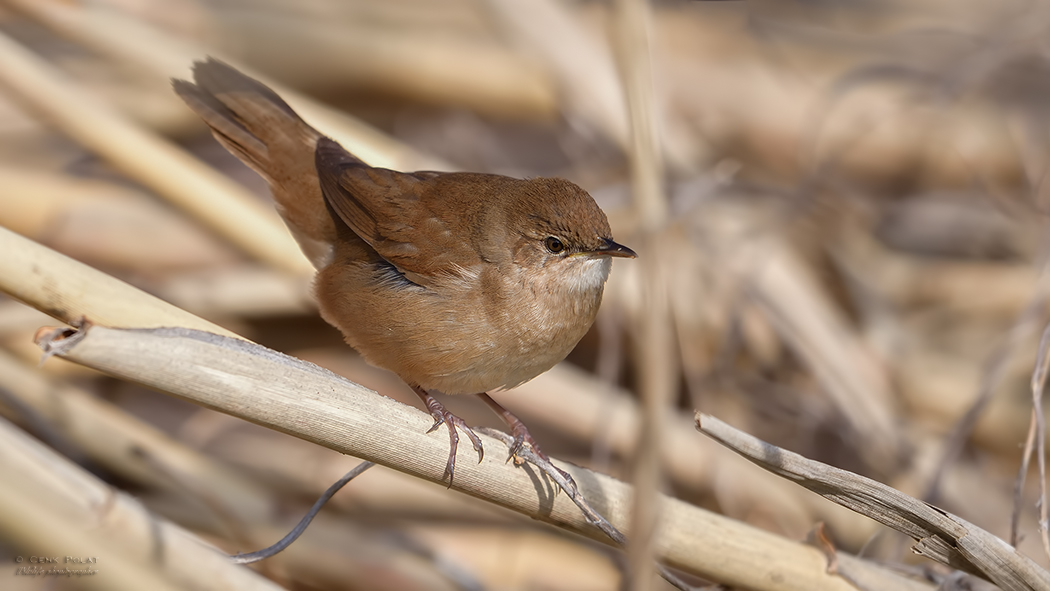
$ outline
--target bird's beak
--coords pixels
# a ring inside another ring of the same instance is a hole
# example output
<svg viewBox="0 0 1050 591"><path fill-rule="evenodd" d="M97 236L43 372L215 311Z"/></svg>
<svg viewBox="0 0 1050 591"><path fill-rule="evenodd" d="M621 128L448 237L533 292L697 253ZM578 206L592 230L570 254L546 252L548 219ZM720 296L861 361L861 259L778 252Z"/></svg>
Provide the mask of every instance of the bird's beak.
<svg viewBox="0 0 1050 591"><path fill-rule="evenodd" d="M604 244L588 254L603 255L614 257L631 258L636 258L637 254L631 249L612 240L607 238L602 238Z"/></svg>

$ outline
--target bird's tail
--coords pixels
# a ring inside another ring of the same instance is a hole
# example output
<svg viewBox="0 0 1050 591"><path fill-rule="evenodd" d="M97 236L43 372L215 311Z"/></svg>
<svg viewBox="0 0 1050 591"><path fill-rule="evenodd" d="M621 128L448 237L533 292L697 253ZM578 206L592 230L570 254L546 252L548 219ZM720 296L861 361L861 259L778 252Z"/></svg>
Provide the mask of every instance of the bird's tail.
<svg viewBox="0 0 1050 591"><path fill-rule="evenodd" d="M269 182L280 213L309 259L319 268L327 264L336 235L336 227L325 205L315 167L315 149L321 134L303 121L273 90L226 64L212 58L193 64L194 82L173 79L174 90L209 126L220 143Z"/></svg>

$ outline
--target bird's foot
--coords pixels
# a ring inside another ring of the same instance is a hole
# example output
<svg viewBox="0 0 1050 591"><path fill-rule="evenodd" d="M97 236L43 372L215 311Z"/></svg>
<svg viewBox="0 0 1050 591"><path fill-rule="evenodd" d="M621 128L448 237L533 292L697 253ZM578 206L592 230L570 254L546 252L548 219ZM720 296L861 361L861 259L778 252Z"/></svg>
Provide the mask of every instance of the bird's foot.
<svg viewBox="0 0 1050 591"><path fill-rule="evenodd" d="M516 424L510 426L514 439L510 446L507 462L513 459L517 465L521 465L525 460L518 455L524 444L527 443L535 455L541 458L549 464L565 479L570 483L572 490L577 488L575 481L568 473L553 465L549 458L542 450L523 423L519 420Z"/></svg>
<svg viewBox="0 0 1050 591"><path fill-rule="evenodd" d="M573 478L568 473L553 465L548 456L544 453L523 422L512 413L497 402L486 393L477 395L501 417L510 429L514 438L509 448L508 462L513 459L518 466L525 461L518 455L524 444L528 444L534 454L545 461L570 483L572 488L576 490L576 484Z"/></svg>
<svg viewBox="0 0 1050 591"><path fill-rule="evenodd" d="M479 455L479 463L483 460L484 454L483 446L479 437L464 420L449 411L438 401L421 388L413 385L414 390L424 403L427 409L436 421L426 433L434 432L444 423L448 429L450 440L450 453L442 479L448 478L448 484L451 488L454 476L459 437L457 427L463 430L471 441L474 449Z"/></svg>

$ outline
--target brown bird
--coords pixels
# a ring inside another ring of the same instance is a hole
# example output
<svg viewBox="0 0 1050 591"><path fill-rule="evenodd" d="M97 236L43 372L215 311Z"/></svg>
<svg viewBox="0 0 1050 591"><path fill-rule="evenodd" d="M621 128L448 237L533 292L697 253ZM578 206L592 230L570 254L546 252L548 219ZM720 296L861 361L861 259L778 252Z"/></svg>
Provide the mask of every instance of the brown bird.
<svg viewBox="0 0 1050 591"><path fill-rule="evenodd" d="M456 425L465 430L482 460L482 441L460 418L447 411L428 391L478 395L503 418L515 435L511 458L525 442L545 458L523 423L485 392L516 387L549 369L566 357L594 322L613 257L636 257L634 251L613 241L606 216L586 192L569 181L553 178L520 179L481 173L403 172L371 167L305 123L273 90L222 62L212 59L194 64L194 83L174 79L174 91L209 125L218 141L268 181L279 212L317 271L315 292L323 318L342 332L346 340L371 364L393 371L414 389L436 421L428 433L445 423L449 431L451 448L445 472L452 486L458 440Z"/></svg>

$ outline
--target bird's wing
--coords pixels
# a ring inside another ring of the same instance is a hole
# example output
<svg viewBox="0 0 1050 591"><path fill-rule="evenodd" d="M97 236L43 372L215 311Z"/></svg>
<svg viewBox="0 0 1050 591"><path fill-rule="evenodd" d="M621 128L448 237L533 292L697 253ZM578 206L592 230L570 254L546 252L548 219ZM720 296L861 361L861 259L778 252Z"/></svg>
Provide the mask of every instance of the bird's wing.
<svg viewBox="0 0 1050 591"><path fill-rule="evenodd" d="M411 281L424 285L435 277L468 273L482 261L471 244L470 236L458 236L452 220L444 220L433 211L426 196L427 182L444 173L430 172L405 173L381 168L374 168L360 162L332 140L323 137L318 143L316 158L317 171L325 201L338 218Z"/></svg>

